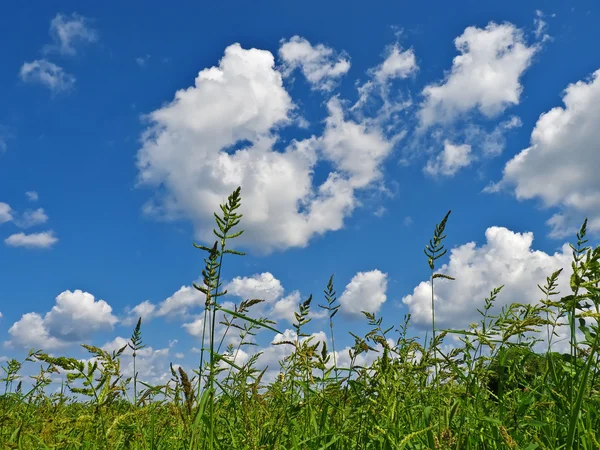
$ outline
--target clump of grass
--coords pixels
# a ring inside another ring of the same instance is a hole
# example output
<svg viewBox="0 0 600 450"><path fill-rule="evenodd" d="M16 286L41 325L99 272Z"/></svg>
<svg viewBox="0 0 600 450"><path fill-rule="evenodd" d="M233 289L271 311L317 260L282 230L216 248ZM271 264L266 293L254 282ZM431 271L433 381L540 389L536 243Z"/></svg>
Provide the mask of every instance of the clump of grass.
<svg viewBox="0 0 600 450"><path fill-rule="evenodd" d="M140 317L128 344L111 353L94 346L82 345L92 356L87 362L32 350L24 361L9 360L3 368L4 394L0 396L0 448L7 449L270 449L585 449L600 448L598 433L600 426L599 338L600 304L600 248L585 247L586 221L578 233L570 285L572 292L555 301L557 281L562 269L553 272L540 289L545 296L539 302L513 303L496 312L494 306L503 286L493 289L479 312L482 320L466 329L435 329L434 279L451 277L435 272L435 262L446 254L442 242L450 210L435 229L433 238L425 249L431 271L432 303L432 339L422 344L408 334L410 315L406 315L396 331L400 335L393 346L389 335L395 325L383 326L383 318L363 310L370 329L363 337L351 333L355 344L348 350L349 366L338 366L333 319L339 309L331 275L324 292L327 305L317 305L328 312L332 353L328 352L326 342L317 342L305 332L313 302L312 294L298 306L293 326L297 337L275 343L290 346L292 351L280 364L279 378L264 386L266 368L260 371L255 367L260 353L255 353L243 365L236 362L241 347L255 345L250 338L260 330L282 334L271 319L251 317L252 307L264 300L247 298L230 310L219 304L224 254L244 255L228 247L228 241L243 233L232 231L240 222L241 191L238 187L221 207L222 216L215 215L217 240L212 247L194 245L207 253L202 286L193 285L206 296L200 361L194 376L170 363L171 379L163 385L153 385L138 377L136 359L143 346ZM561 325L569 328L569 353L552 353L550 343ZM31 389L25 388L21 371L24 363L42 363L39 373L31 378ZM127 348L133 352L133 377L124 378L119 363ZM58 393L45 393L55 373L66 374L66 380ZM462 345L446 352L441 349L447 334L456 335ZM239 342L220 352L226 333L239 330ZM533 349L543 329L549 344L545 353L536 353ZM216 313L223 313L225 330L217 347ZM373 351L377 356L369 367L359 365L359 356ZM205 349L205 330L210 338ZM133 399L127 396L132 383ZM578 328L584 339L574 336Z"/></svg>

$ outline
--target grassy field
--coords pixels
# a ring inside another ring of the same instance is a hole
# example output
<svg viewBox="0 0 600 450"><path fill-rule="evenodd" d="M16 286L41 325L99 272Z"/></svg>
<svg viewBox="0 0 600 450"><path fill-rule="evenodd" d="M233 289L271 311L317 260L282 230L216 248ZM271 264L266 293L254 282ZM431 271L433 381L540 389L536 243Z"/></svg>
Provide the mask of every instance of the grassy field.
<svg viewBox="0 0 600 450"><path fill-rule="evenodd" d="M332 276L325 290L325 303L318 306L311 296L299 306L294 326L299 338L308 336L304 331L310 309L319 306L328 310L332 349L308 339L278 342L295 348L283 364L280 378L266 386L261 381L265 371L255 369L256 355L241 367L219 353L220 343L214 332L217 311L228 314L228 332L239 330L242 340L261 327L277 334L274 321L251 317L252 306L263 300L244 300L233 311L220 308L220 278L224 255L244 255L227 247L243 231L233 231L240 221L241 192L239 187L221 207L222 216L216 215L218 239L212 247L195 246L207 253L203 286L193 285L206 295L205 321L207 347L194 374L171 367L172 380L163 386L151 386L136 377L125 379L119 364L127 347L132 351L135 374L135 353L144 347L140 318L126 347L112 353L84 344L95 362L86 363L72 358L51 356L33 349L24 363L12 359L4 367L5 392L0 398L0 449L335 449L600 449L600 384L598 331L600 296L600 248L585 247L586 221L573 248L573 274L570 281L572 292L559 298L555 288L562 269L548 276L539 303L512 304L494 316L493 303L503 287L494 288L481 311L481 323L466 330L436 330L432 291L432 339L422 345L408 335L409 315L398 329L400 336L392 348L386 339L394 326L383 327L381 318L364 311L371 329L364 337L354 336L350 367L338 367L330 351L335 350L334 317L339 309ZM425 248L434 289L437 282L452 282L452 278L435 272L435 262L446 253L442 243L450 211L435 228L433 238ZM550 343L561 325L570 328L569 353L551 353ZM43 364L30 389L24 390L19 372L25 362ZM67 374L67 382L59 394L45 394L53 373ZM356 365L356 357L363 352L373 352L378 343L383 350L369 368ZM459 335L461 346L444 353L442 343L449 334ZM543 337L549 346L545 353L534 353L532 347ZM237 349L229 347L226 352L233 355Z"/></svg>

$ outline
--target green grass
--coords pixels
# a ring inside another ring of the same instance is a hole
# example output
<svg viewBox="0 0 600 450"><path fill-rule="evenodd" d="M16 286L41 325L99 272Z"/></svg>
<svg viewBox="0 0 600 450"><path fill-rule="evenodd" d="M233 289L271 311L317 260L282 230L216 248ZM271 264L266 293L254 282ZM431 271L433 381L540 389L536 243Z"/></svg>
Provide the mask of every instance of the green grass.
<svg viewBox="0 0 600 450"><path fill-rule="evenodd" d="M258 354L241 367L226 359L214 331L217 311L225 312L227 332L239 330L241 339L238 348L227 347L226 354L235 354L258 329L277 334L276 322L251 316L252 307L264 300L248 299L228 311L218 304L224 255L244 255L227 247L243 231L232 231L243 217L235 212L242 202L239 187L221 207L222 216L216 215L218 239L212 247L195 246L206 252L203 286L193 285L206 295L203 341L207 333L208 348L202 350L198 368L193 375L171 365L171 382L154 387L137 378L134 359L144 345L140 318L127 345L111 354L93 346L83 345L96 360L86 364L73 358L52 356L32 349L25 361L10 360L3 368L5 392L0 398L0 448L5 449L340 449L600 449L600 385L598 328L600 297L600 248L585 247L586 221L581 228L573 252L572 293L557 299L555 288L562 269L550 275L541 290L544 298L534 304L511 304L494 316L493 305L503 286L497 287L485 301L480 323L465 330L435 330L435 306L432 293L432 339L424 344L407 335L411 317L407 315L396 330L400 335L393 347L386 341L394 326L383 327L382 319L364 311L371 329L364 337L354 336L350 367L338 367L335 352L334 318L339 309L332 276L325 290L325 305L315 305L327 311L334 360L324 343L313 343L303 331L314 303L312 295L300 304L294 325L299 340L278 342L293 347L293 353L282 362L282 376L268 385L262 383L263 374L254 367ZM565 319L571 333L569 354L534 353L532 347L543 335L549 342ZM425 249L433 281L452 282L451 278L435 272L435 261L445 254L441 242L450 211L435 228L433 239ZM25 362L41 364L39 375L33 377L32 388L25 393L19 372ZM46 394L52 372L66 374L67 380L59 394ZM356 364L358 354L376 351L377 343L383 349L369 368ZM120 359L133 357L135 377L126 379L121 373ZM448 334L457 334L462 345L445 353L442 345ZM578 342L575 330L582 331L584 339ZM128 346L133 355L123 355Z"/></svg>

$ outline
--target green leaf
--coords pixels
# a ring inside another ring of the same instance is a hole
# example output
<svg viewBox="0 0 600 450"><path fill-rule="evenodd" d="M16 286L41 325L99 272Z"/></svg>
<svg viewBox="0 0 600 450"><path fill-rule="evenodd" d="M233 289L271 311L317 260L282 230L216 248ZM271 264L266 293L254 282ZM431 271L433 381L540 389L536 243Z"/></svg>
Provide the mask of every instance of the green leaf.
<svg viewBox="0 0 600 450"><path fill-rule="evenodd" d="M279 334L283 334L283 333L274 328L267 325L256 320L239 313L224 308L219 305L216 305L216 309L223 311L234 316L242 319L252 323L260 327L266 328L271 330Z"/></svg>

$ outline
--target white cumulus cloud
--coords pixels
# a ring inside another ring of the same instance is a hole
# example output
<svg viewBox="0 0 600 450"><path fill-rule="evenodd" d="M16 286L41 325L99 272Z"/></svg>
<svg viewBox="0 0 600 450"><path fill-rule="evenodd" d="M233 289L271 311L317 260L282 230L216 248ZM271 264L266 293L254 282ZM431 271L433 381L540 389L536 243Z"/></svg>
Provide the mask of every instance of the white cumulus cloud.
<svg viewBox="0 0 600 450"><path fill-rule="evenodd" d="M237 277L223 287L230 294L235 295L244 299L252 299L256 298L265 300L268 303L272 303L283 294L284 290L279 280L274 277L270 272L258 274L251 277Z"/></svg>
<svg viewBox="0 0 600 450"><path fill-rule="evenodd" d="M92 294L78 290L72 292L67 290L57 296L55 306L42 318L40 314L34 312L25 314L9 330L11 338L7 345L19 345L25 347L36 347L49 350L65 347L75 342L79 343L90 338L94 332L113 328L118 319L112 315L112 307L103 300L96 300Z"/></svg>
<svg viewBox="0 0 600 450"><path fill-rule="evenodd" d="M540 116L531 135L530 146L513 157L504 167L502 181L486 188L487 193L497 191L507 186L513 187L517 200L540 198L546 207L558 207L563 209L551 218L548 223L552 228L550 236L560 238L574 234L579 228L584 217L589 217L588 230L594 232L600 231L600 182L596 169L600 166L600 153L597 146L600 141L600 70L596 70L588 81L579 81L568 86L565 90L563 98L564 107L555 107Z"/></svg>
<svg viewBox="0 0 600 450"><path fill-rule="evenodd" d="M466 328L472 323L480 321L481 317L476 308L483 309L485 299L495 287L504 286L497 298L494 313L499 312L502 306L516 302L525 304L538 302L544 296L536 285L545 286L547 277L560 268L564 268L559 278L558 290L562 296L570 293L569 278L572 271L570 264L573 255L567 243L563 245L561 251L551 255L541 251L532 249L533 232L517 233L503 227L493 226L485 231L486 243L478 247L474 241L451 249L449 263L442 265L436 272L455 277L455 281L437 278L434 282L436 325L442 328ZM405 296L402 300L411 314L411 321L420 327L431 326L431 281L424 281L415 287L412 294Z"/></svg>
<svg viewBox="0 0 600 450"><path fill-rule="evenodd" d="M454 58L452 68L441 83L426 86L423 91L424 101L418 114L422 128L426 128L436 123L449 123L463 114L476 108L487 117L494 117L512 105L518 104L522 88L520 81L521 76L530 65L534 54L539 48L538 44L528 46L521 30L509 23L499 24L491 22L484 29L471 26L466 28L462 35L455 39L455 45L460 54Z"/></svg>
<svg viewBox="0 0 600 450"><path fill-rule="evenodd" d="M58 238L55 236L53 231L48 231L36 233L26 234L22 232L10 235L9 237L4 240L5 244L12 247L39 248L49 248L58 242Z"/></svg>
<svg viewBox="0 0 600 450"><path fill-rule="evenodd" d="M378 166L393 148L375 127L344 118L337 99L329 102L329 117L324 135L293 142L282 151L274 151L272 147L278 138L276 132L279 127L290 123L294 106L282 83L282 75L274 67L274 58L270 52L255 49L245 50L238 43L228 47L218 66L202 70L191 88L178 91L171 103L151 113L148 117L152 123L142 137L143 144L138 153L139 184L157 187L157 197L144 207L145 213L167 219L188 218L195 224L196 238L210 243L213 239L213 213L235 188L242 185L242 206L238 212L244 214L244 234L236 241L251 246L258 252L267 253L292 247L305 247L313 236L342 228L345 217L351 214L356 205L355 189L365 187L380 177ZM335 168L320 186L313 189L312 174L320 156L332 161ZM235 144L244 144L238 150L231 150Z"/></svg>
<svg viewBox="0 0 600 450"><path fill-rule="evenodd" d="M387 280L387 275L376 269L368 272L358 272L346 287L339 300L341 307L341 312L347 316L361 318L365 317L361 311L365 311L373 314L377 313L386 300Z"/></svg>

